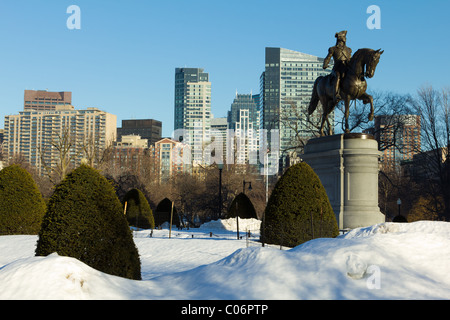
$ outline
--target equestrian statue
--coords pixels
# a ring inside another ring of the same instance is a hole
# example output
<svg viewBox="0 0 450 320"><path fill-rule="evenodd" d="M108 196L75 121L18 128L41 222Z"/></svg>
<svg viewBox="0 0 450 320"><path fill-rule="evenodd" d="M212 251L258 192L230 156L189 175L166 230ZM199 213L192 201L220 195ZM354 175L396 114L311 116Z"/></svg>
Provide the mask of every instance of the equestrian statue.
<svg viewBox="0 0 450 320"><path fill-rule="evenodd" d="M315 81L312 95L308 111L310 116L316 109L320 100L323 109L320 130L320 135L324 136L324 129L325 121L328 125L328 134L331 135L332 131L328 118L329 115L334 109L339 102L343 100L345 105L345 132L350 133L348 121L349 115L350 101L357 99L363 101L364 104L370 103L371 109L369 116L369 121L373 120L374 114L373 97L366 93L367 85L365 78L372 78L374 74L381 55L385 51L380 49L374 50L365 48L357 50L352 57L352 50L346 46L346 39L347 31L342 31L335 34L336 39L336 45L329 48L328 53L323 63L323 69L327 68L332 57L334 62L333 71L328 76L319 76Z"/></svg>

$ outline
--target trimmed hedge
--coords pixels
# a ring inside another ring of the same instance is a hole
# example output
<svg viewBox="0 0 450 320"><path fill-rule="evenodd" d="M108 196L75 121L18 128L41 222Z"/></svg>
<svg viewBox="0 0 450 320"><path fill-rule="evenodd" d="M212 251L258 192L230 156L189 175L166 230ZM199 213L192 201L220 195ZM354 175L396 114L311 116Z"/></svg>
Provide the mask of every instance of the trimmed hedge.
<svg viewBox="0 0 450 320"><path fill-rule="evenodd" d="M244 193L241 193L235 197L230 206L227 213L227 218L235 218L238 214L239 218L248 219L252 218L257 219L257 216L256 211L251 201ZM237 205L237 210L236 207L236 203Z"/></svg>
<svg viewBox="0 0 450 320"><path fill-rule="evenodd" d="M45 256L55 252L62 256L67 256L75 258L98 270L109 274L136 280L141 280L139 253L133 240L131 231L123 214L122 205L117 197L111 184L96 170L83 164L77 169L71 172L56 188L54 193L49 202L39 235L36 251L36 256Z"/></svg>
<svg viewBox="0 0 450 320"><path fill-rule="evenodd" d="M150 206L146 198L142 192L138 189L134 188L127 192L124 197L123 202L123 206L127 202L126 213L126 217L128 222L130 226L134 226L138 228L149 229L155 229L155 223L152 211Z"/></svg>
<svg viewBox="0 0 450 320"><path fill-rule="evenodd" d="M277 244L290 247L294 247L314 238L325 237L336 237L339 233L337 222L326 192L320 180L311 167L307 164L303 162L289 168L277 183L268 201L261 226L261 240L267 243Z"/></svg>
<svg viewBox="0 0 450 320"><path fill-rule="evenodd" d="M0 171L0 235L29 234L37 234L40 229L42 221L46 208L45 202L42 197L35 182L29 173L24 169L18 165L12 165Z"/></svg>
<svg viewBox="0 0 450 320"><path fill-rule="evenodd" d="M155 224L156 226L160 226L164 223L166 222L170 223L171 212L172 208L172 202L169 198L165 198L158 204L155 210ZM174 206L173 208L172 225L176 225L177 227L181 226L180 220L177 211L176 207Z"/></svg>

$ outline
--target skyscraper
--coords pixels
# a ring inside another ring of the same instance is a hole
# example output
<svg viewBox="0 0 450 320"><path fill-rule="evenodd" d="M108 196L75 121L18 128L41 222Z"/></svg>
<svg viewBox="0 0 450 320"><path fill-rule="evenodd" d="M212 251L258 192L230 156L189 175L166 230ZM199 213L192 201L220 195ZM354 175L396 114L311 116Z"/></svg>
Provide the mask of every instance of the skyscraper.
<svg viewBox="0 0 450 320"><path fill-rule="evenodd" d="M299 150L309 138L313 137L312 129L308 119L308 108L315 80L318 76L330 74L332 66L323 71L323 59L315 56L282 48L266 48L265 55L265 70L262 74L260 80L261 98L261 128L268 130L269 135L268 139L269 145L271 140L270 135L270 130L279 130L280 155L283 160ZM334 120L334 113L330 115L330 121L333 128Z"/></svg>
<svg viewBox="0 0 450 320"><path fill-rule="evenodd" d="M204 72L204 70L199 68L176 68L175 77L175 105L174 119L175 139L183 142L191 146L192 153L193 165L206 163L209 160L205 158L204 147L209 143L210 137L211 115L211 84L209 81L209 74Z"/></svg>
<svg viewBox="0 0 450 320"><path fill-rule="evenodd" d="M236 123L239 122L240 116L240 110L245 109L249 111L249 117L250 121L255 129L257 129L259 125L258 113L257 106L257 102L252 94L240 94L236 92L236 96L231 106L230 111L228 111L228 119L229 129L236 129Z"/></svg>
<svg viewBox="0 0 450 320"><path fill-rule="evenodd" d="M256 164L256 159L258 147L259 129L259 122L258 101L259 95L255 96L251 94L240 94L236 93L236 97L231 105L231 109L228 113L228 121L229 129L234 130L235 142L234 146L237 158L237 163L242 164L251 162L252 164Z"/></svg>

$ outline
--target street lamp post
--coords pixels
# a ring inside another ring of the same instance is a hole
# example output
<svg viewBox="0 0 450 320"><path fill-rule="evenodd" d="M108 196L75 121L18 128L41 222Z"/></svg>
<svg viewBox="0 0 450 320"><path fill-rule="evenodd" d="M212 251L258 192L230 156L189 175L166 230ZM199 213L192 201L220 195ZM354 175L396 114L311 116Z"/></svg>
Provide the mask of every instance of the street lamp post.
<svg viewBox="0 0 450 320"><path fill-rule="evenodd" d="M222 208L223 204L222 197L222 176L223 164L218 164L219 174L219 193L218 197L219 201L218 208L218 219L220 219L222 214Z"/></svg>
<svg viewBox="0 0 450 320"><path fill-rule="evenodd" d="M399 197L397 201L398 209L398 214L397 216L393 218L392 222L406 223L408 222L406 218L406 217L401 215L401 206L402 202L400 198Z"/></svg>

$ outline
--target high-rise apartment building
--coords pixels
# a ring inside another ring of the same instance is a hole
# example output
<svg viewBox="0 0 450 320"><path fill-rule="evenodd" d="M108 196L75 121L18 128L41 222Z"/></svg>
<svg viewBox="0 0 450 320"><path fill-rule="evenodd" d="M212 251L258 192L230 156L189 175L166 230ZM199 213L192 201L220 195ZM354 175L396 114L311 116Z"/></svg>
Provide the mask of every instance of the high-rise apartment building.
<svg viewBox="0 0 450 320"><path fill-rule="evenodd" d="M313 132L310 124L308 121L308 108L313 88L314 83L318 76L323 76L328 75L331 71L332 66L324 70L323 67L323 59L315 56L295 51L282 48L266 48L265 55L265 70L262 74L260 80L261 98L260 117L260 128L268 130L268 141L270 145L271 139L270 130L279 130L279 140L280 155L283 160L287 157L307 140L313 136ZM330 115L330 122L334 127L334 113ZM312 116L318 117L317 113Z"/></svg>
<svg viewBox="0 0 450 320"><path fill-rule="evenodd" d="M206 159L207 155L204 151L205 146L210 142L211 112L211 84L209 81L209 74L204 72L204 69L198 68L176 68L175 75L175 92L174 119L175 139L187 144L191 146L192 153L193 165L207 163L210 159Z"/></svg>
<svg viewBox="0 0 450 320"><path fill-rule="evenodd" d="M95 108L88 108L84 110L76 110L70 105L57 105L54 110L27 110L19 112L19 115L5 115L4 132L3 155L6 160L19 156L23 157L26 161L37 168L40 173L44 167L54 168L57 166L63 152L68 150L66 154L72 166L77 166L84 160L92 161L93 153L100 152L116 140L116 116Z"/></svg>
<svg viewBox="0 0 450 320"><path fill-rule="evenodd" d="M122 127L117 129L117 139L120 140L122 136L133 135L139 135L143 139L148 139L148 146L153 145L161 139L162 129L162 122L157 120L151 119L133 119L131 120L122 120Z"/></svg>
<svg viewBox="0 0 450 320"><path fill-rule="evenodd" d="M55 110L56 105L72 105L72 92L50 92L47 90L24 90L24 110Z"/></svg>

